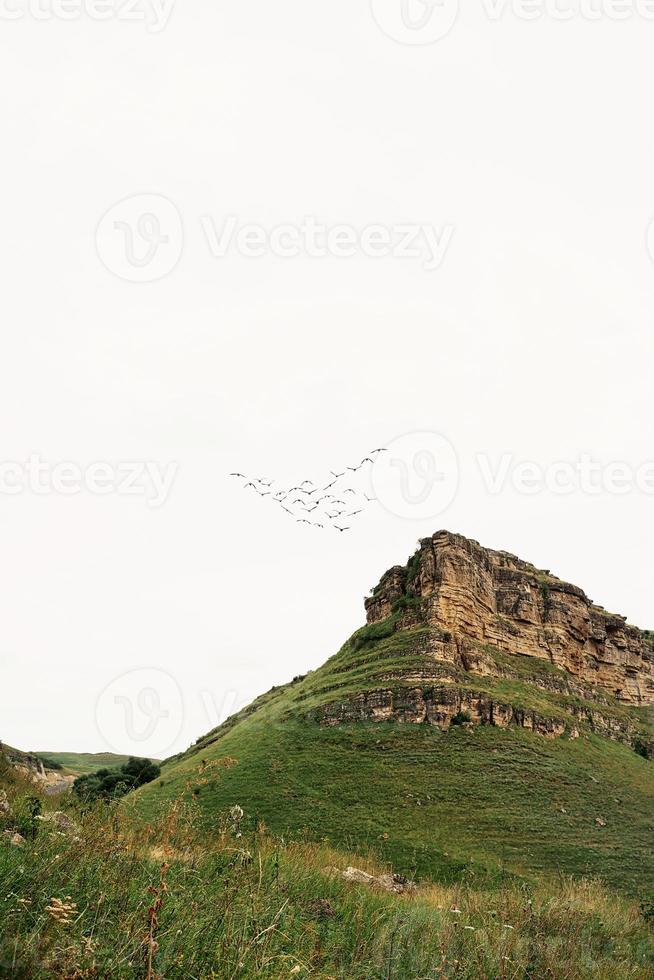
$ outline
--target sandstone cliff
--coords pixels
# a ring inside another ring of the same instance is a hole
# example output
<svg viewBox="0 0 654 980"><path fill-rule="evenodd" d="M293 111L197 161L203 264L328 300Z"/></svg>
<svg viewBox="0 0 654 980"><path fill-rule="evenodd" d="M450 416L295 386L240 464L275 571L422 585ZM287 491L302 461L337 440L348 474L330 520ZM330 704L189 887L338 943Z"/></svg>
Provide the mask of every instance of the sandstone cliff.
<svg viewBox="0 0 654 980"><path fill-rule="evenodd" d="M419 550L407 566L390 568L365 603L369 625L385 620L393 611L414 609L418 620L430 628L434 656L482 674L492 670L483 654L484 644L510 655L520 655L546 661L570 675L588 689L630 705L654 704L654 645L651 635L628 624L624 617L610 614L593 603L580 588L562 581L509 554L486 549L474 541L443 530L420 542Z"/></svg>

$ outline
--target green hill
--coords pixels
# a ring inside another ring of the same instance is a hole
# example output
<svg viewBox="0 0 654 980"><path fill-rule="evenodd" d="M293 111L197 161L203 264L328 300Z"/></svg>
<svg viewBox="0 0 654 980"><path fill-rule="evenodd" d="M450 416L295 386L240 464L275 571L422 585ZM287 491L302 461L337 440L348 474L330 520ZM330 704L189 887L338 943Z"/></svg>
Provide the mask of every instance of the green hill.
<svg viewBox="0 0 654 980"><path fill-rule="evenodd" d="M490 883L506 874L529 877L562 873L597 876L627 892L641 894L653 888L654 862L651 845L654 828L654 766L649 759L653 729L650 706L628 703L547 660L515 654L468 636L465 642L439 625L432 586L427 583L428 549L424 542L416 558L394 580L402 593L321 668L263 696L163 766L161 779L140 790L130 801L140 814L151 816L165 804L191 790L199 805L206 828L211 828L221 810L238 803L252 826L261 821L275 834L301 835L360 850L371 846L397 869L447 882L473 878ZM534 578L536 601L546 606L549 632L558 630L556 588L546 594L529 565L523 575ZM561 590L560 604L571 602L569 591Z"/></svg>
<svg viewBox="0 0 654 980"><path fill-rule="evenodd" d="M60 752L39 752L33 753L46 763L53 763L76 775L81 775L94 772L101 768L116 768L129 761L129 756L111 753L82 753Z"/></svg>

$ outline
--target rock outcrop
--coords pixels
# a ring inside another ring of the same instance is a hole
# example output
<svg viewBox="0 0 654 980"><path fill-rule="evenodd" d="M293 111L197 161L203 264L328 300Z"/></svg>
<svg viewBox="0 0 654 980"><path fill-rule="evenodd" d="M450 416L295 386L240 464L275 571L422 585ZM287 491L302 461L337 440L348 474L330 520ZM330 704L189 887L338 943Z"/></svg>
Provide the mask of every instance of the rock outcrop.
<svg viewBox="0 0 654 980"><path fill-rule="evenodd" d="M551 738L560 737L567 732L574 739L579 733L572 717L568 723L562 719L548 717L501 702L479 693L464 691L454 687L430 688L420 687L402 689L398 691L388 689L361 693L350 700L329 706L323 710L321 719L324 724L331 725L367 720L378 721L394 721L417 724L426 723L445 729L454 724L485 724L503 728L514 725Z"/></svg>
<svg viewBox="0 0 654 980"><path fill-rule="evenodd" d="M416 892L416 885L404 876L399 874L389 873L377 876L373 875L355 867L349 866L343 872L336 868L326 868L327 873L335 875L350 883L359 884L397 894Z"/></svg>
<svg viewBox="0 0 654 980"><path fill-rule="evenodd" d="M495 673L484 654L484 645L506 654L535 658L559 668L601 701L602 694L628 705L641 706L654 703L654 642L652 635L628 624L625 617L614 615L593 604L582 590L509 554L486 549L474 541L443 530L424 540L407 566L389 569L366 602L367 624L377 623L397 612L428 628L433 659L458 665L473 673ZM496 710L493 706L472 707L483 715ZM430 707L425 698L425 711L444 712L444 707Z"/></svg>

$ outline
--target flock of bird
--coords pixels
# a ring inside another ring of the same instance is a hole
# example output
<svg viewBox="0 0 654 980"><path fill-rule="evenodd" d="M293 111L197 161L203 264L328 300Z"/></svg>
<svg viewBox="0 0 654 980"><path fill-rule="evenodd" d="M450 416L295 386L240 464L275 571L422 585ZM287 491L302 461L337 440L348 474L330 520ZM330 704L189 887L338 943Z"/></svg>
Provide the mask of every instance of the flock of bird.
<svg viewBox="0 0 654 980"><path fill-rule="evenodd" d="M341 534L352 529L353 521L376 499L357 487L344 484L356 483L355 476L366 467L373 465L378 455L389 450L383 447L372 450L358 465L345 467L342 472L330 471L330 476L319 484L308 478L288 489L275 489L275 481L266 477L250 478L239 472L230 473L230 477L241 480L243 488L275 503L291 518L297 522L321 529L332 527Z"/></svg>

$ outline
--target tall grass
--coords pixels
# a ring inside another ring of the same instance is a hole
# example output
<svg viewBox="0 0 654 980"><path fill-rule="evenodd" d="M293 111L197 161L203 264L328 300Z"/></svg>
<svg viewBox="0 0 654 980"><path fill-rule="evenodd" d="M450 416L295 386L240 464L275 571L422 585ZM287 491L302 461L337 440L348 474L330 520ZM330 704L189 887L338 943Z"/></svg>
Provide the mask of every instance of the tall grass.
<svg viewBox="0 0 654 980"><path fill-rule="evenodd" d="M64 836L45 822L37 837L20 848L0 842L0 976L19 980L103 978L250 978L307 977L346 980L420 978L571 980L582 978L650 980L654 972L654 934L634 906L593 883L564 879L532 886L509 883L499 890L483 891L468 883L453 886L421 885L414 893L398 896L348 883L335 871L351 864L377 875L389 870L372 856L347 854L324 845L272 838L263 827L241 837L239 811L225 814L210 833L201 823L192 793L173 804L148 826L134 822L125 807L103 806L78 815L79 832Z"/></svg>

